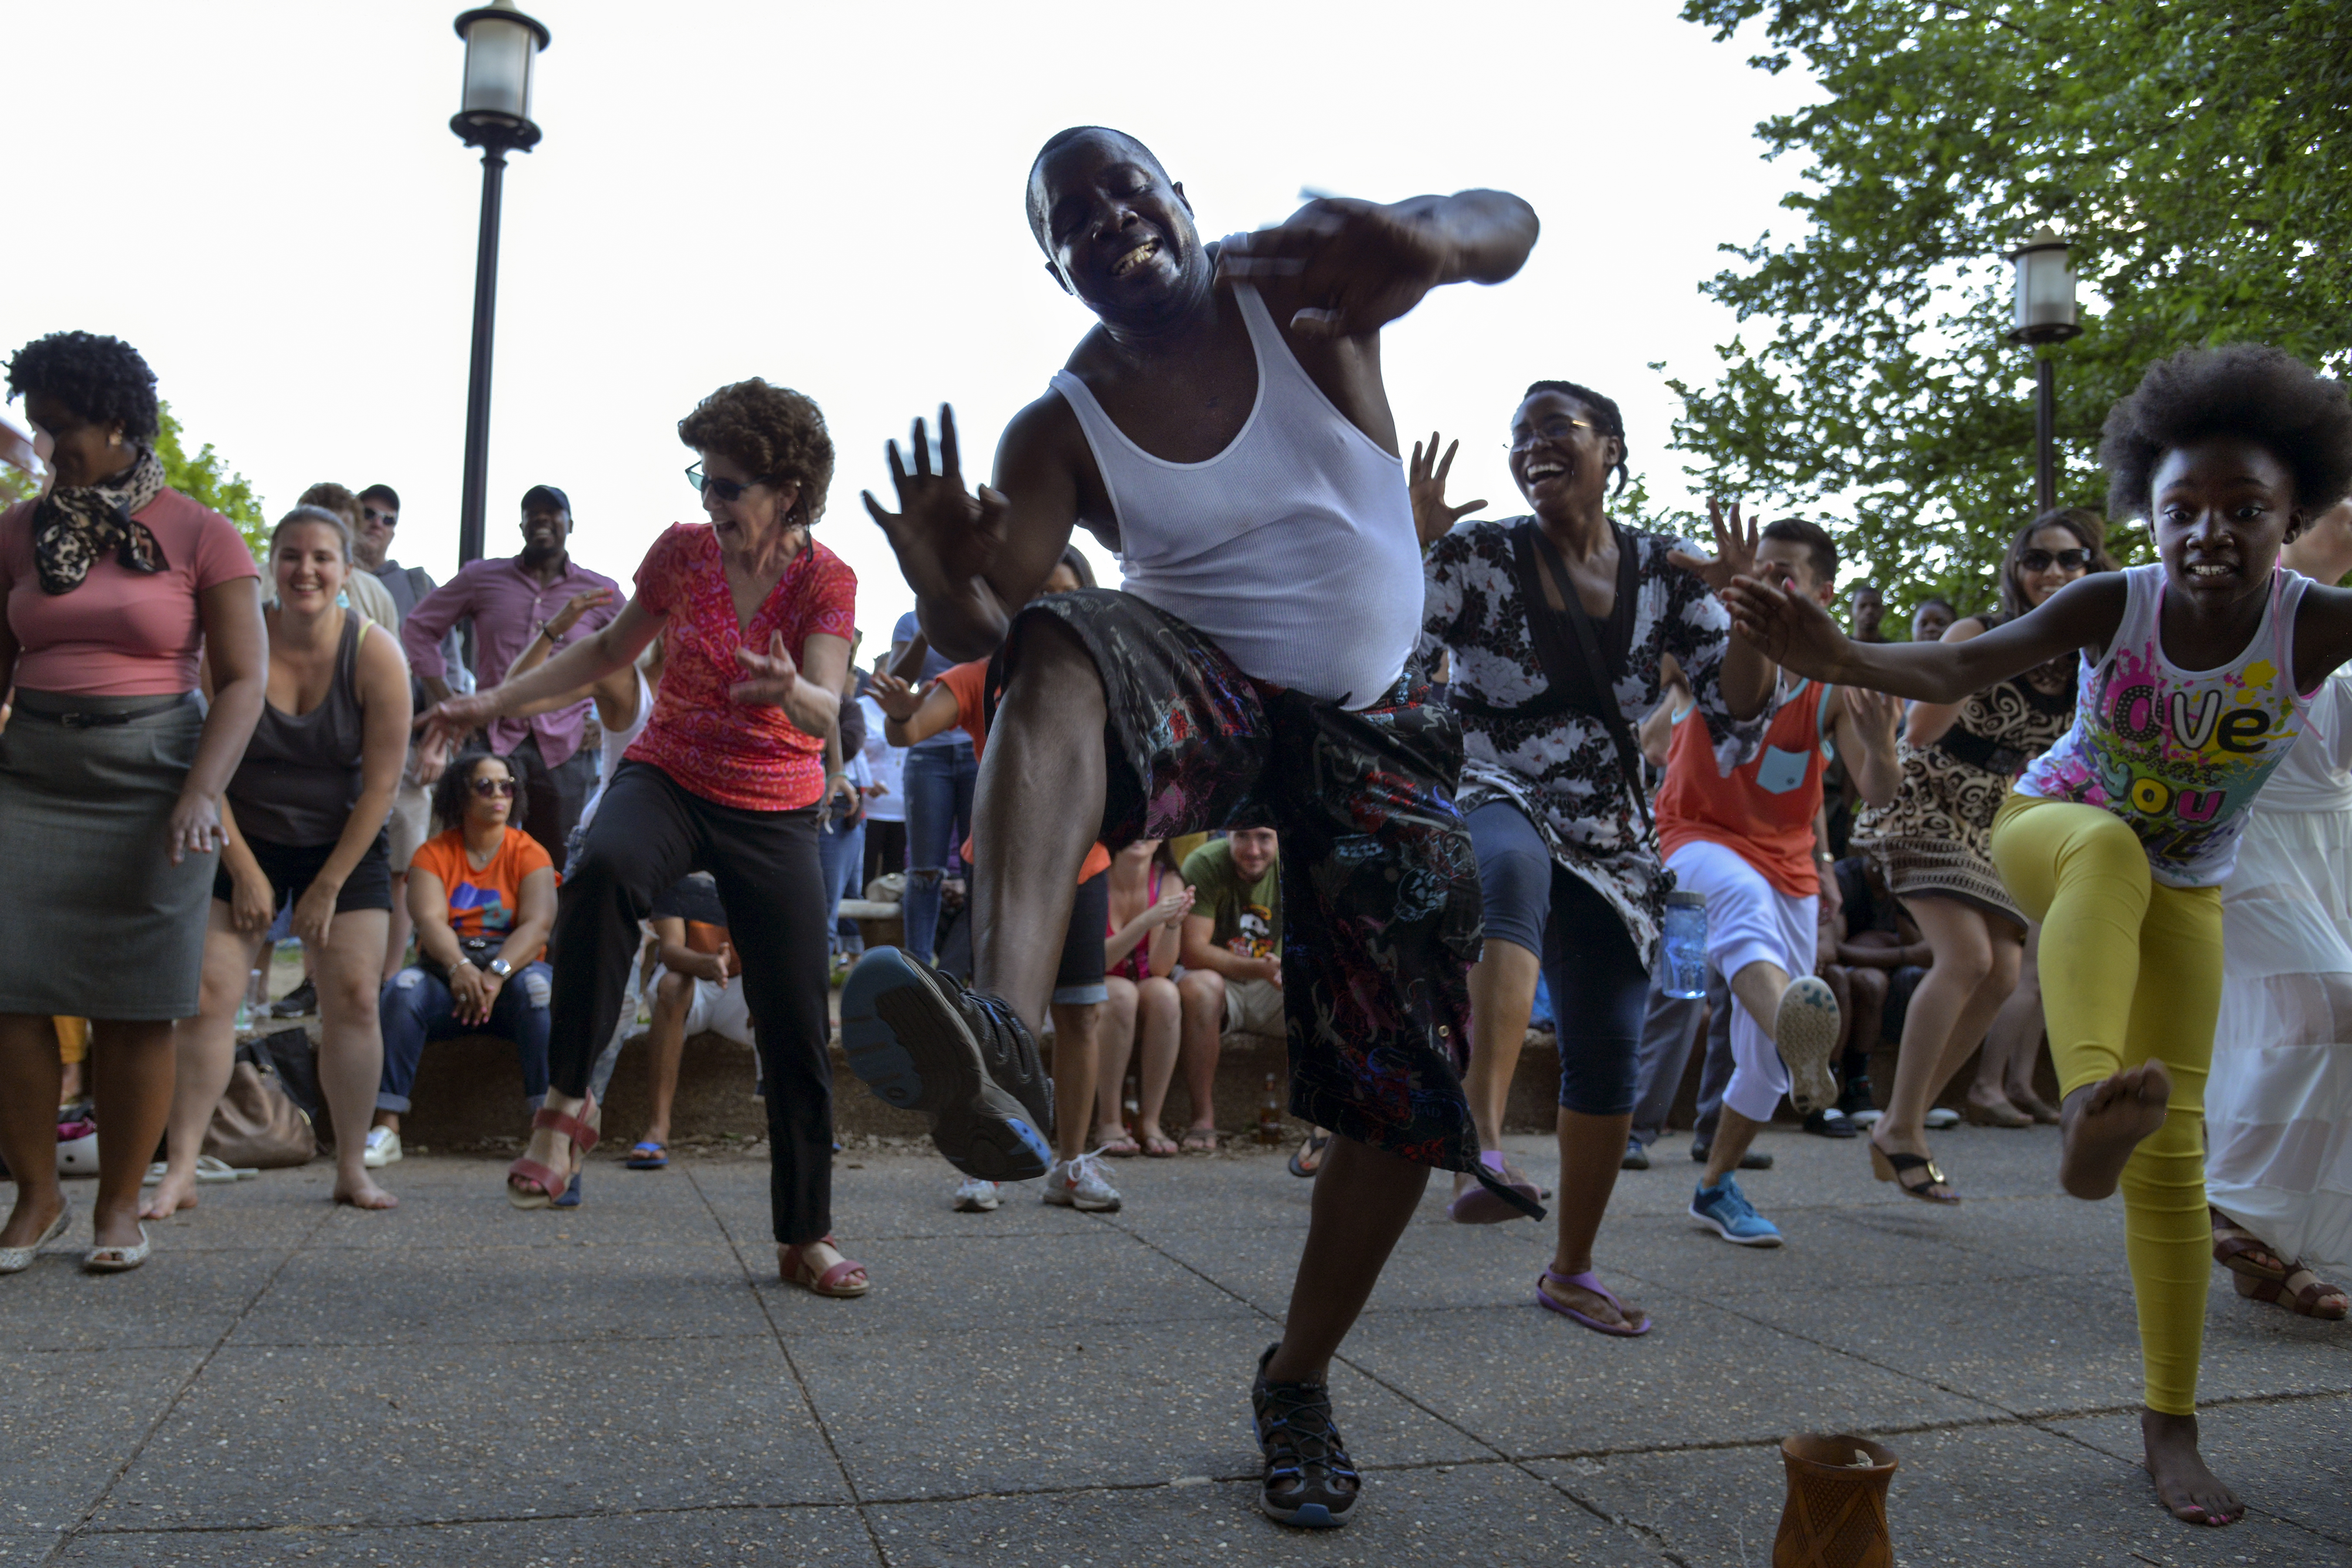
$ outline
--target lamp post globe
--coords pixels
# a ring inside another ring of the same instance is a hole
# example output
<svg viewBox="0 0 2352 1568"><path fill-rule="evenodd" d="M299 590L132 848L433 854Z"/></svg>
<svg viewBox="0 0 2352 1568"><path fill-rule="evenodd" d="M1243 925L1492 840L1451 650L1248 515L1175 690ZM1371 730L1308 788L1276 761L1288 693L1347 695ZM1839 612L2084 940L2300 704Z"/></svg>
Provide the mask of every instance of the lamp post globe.
<svg viewBox="0 0 2352 1568"><path fill-rule="evenodd" d="M460 108L449 126L464 143L482 149L484 164L459 534L460 565L481 558L484 552L488 433L503 169L509 151L530 152L542 135L530 115L536 55L552 41L549 28L506 0L497 0L457 16L455 28L466 45Z"/></svg>
<svg viewBox="0 0 2352 1568"><path fill-rule="evenodd" d="M2006 335L2013 342L2039 348L2076 337L2082 330L2077 321L2076 279L2066 242L2045 224L2023 245L2006 255L2014 267L2014 303L2012 326ZM2056 507L2054 433L2055 404L2053 363L2046 353L2036 354L2036 513L2047 513Z"/></svg>

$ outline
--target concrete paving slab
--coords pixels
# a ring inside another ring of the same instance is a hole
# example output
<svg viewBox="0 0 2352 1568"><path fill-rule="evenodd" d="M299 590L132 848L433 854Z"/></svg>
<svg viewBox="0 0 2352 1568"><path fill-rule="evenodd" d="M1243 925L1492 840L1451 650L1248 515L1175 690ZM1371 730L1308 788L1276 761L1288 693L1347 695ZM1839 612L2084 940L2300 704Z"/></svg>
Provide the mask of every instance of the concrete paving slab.
<svg viewBox="0 0 2352 1568"><path fill-rule="evenodd" d="M1696 1300L1646 1302L1660 1326L1639 1341L1601 1336L1532 1306L1496 1310L1387 1314L1364 1320L1341 1351L1349 1362L1513 1456L1555 1456L1683 1444L1700 1430L1716 1441L1778 1439L1790 1431L1833 1427L1866 1415L1884 1426L1902 1426L1988 1418L2000 1414L1993 1406L1899 1373L1877 1368Z"/></svg>
<svg viewBox="0 0 2352 1568"><path fill-rule="evenodd" d="M504 1198L503 1162L444 1160L407 1159L390 1168L385 1184L402 1201L394 1211L361 1212L340 1205L307 1245L320 1248L383 1251L433 1248L562 1247L590 1240L608 1243L656 1244L725 1240L722 1227L683 1173L641 1173L592 1167L583 1180L584 1203L572 1210L517 1210Z"/></svg>
<svg viewBox="0 0 2352 1568"><path fill-rule="evenodd" d="M2352 1561L2352 1398L2333 1396L2221 1405L2200 1413L2200 1448L2212 1469L2242 1495L2257 1520L2283 1521L2334 1542L2337 1561ZM2052 1428L2131 1466L2138 1464L2141 1446L2136 1413L2052 1423Z"/></svg>
<svg viewBox="0 0 2352 1568"><path fill-rule="evenodd" d="M848 1302L824 1300L778 1281L769 1253L749 1254L778 1331L793 1341L836 1334L929 1336L1022 1324L1035 1330L1098 1323L1143 1324L1248 1316L1248 1309L1230 1294L1130 1237L1097 1222L1065 1234L1024 1237L1013 1244L996 1237L889 1238L855 1244L850 1254L869 1265L876 1289L866 1299Z"/></svg>
<svg viewBox="0 0 2352 1568"><path fill-rule="evenodd" d="M1257 1356L1279 1331L1259 1318L1239 1321L1009 1330L796 1344L795 1355L817 1409L863 1499L883 1500L1159 1482L1178 1476L1256 1474L1260 1460L1250 1427L1249 1385ZM1339 1424L1360 1464L1401 1465L1493 1458L1492 1451L1346 1368L1335 1368L1331 1386Z"/></svg>
<svg viewBox="0 0 2352 1568"><path fill-rule="evenodd" d="M6 1564L10 1568L29 1568L46 1561L60 1538L57 1532L43 1531L26 1531L0 1526L0 1564Z"/></svg>
<svg viewBox="0 0 2352 1568"><path fill-rule="evenodd" d="M328 1183L310 1194L303 1181L309 1168L268 1172L243 1183L202 1187L198 1205L165 1220L146 1222L156 1253L226 1250L282 1252L304 1242L331 1210L331 1168L327 1169ZM77 1258L91 1246L90 1210L98 1184L92 1180L72 1180L62 1184L75 1212L68 1235L52 1247ZM0 1181L0 1215L14 1206L15 1184Z"/></svg>
<svg viewBox="0 0 2352 1568"><path fill-rule="evenodd" d="M187 1349L150 1349L120 1352L0 1352L0 1385L9 1392L0 1402L0 1529L35 1532L62 1529L78 1521L118 1468L130 1458L202 1359L204 1352Z"/></svg>
<svg viewBox="0 0 2352 1568"><path fill-rule="evenodd" d="M765 1336L771 1331L733 1248L715 1240L689 1246L617 1245L600 1242L528 1247L403 1249L398 1251L307 1250L293 1257L238 1325L230 1342L236 1345L535 1344L579 1341Z"/></svg>
<svg viewBox="0 0 2352 1568"><path fill-rule="evenodd" d="M848 1500L840 1475L773 1340L687 1340L543 1348L512 1346L224 1349L122 1479L94 1522L112 1531L196 1526L362 1525L625 1509L766 1505Z"/></svg>
<svg viewBox="0 0 2352 1568"><path fill-rule="evenodd" d="M165 1348L207 1348L219 1342L291 1254L284 1249L215 1249L163 1254L159 1242L153 1266L117 1276L95 1277L81 1272L79 1260L89 1243L86 1230L68 1250L60 1243L37 1257L32 1267L0 1282L0 1352L60 1350L118 1352Z"/></svg>
<svg viewBox="0 0 2352 1568"><path fill-rule="evenodd" d="M1255 1482L1215 1483L1193 1477L1188 1484L875 1507L870 1511L893 1568L1123 1568L1141 1563L1175 1568L1258 1562L1321 1565L1444 1563L1570 1563L1650 1568L1665 1561L1634 1533L1605 1522L1513 1466L1485 1463L1371 1472L1359 1517L1341 1531L1296 1531L1275 1524L1257 1511Z"/></svg>
<svg viewBox="0 0 2352 1568"><path fill-rule="evenodd" d="M1412 1226L1400 1242L1368 1305L1367 1312L1507 1306L1530 1295L1532 1280L1551 1255L1549 1227L1526 1224L1467 1226L1449 1224ZM1304 1232L1149 1226L1132 1225L1142 1244L1184 1265L1277 1317L1286 1313L1304 1241Z"/></svg>
<svg viewBox="0 0 2352 1568"><path fill-rule="evenodd" d="M278 1529L167 1532L90 1531L76 1538L58 1560L75 1568L240 1568L325 1562L354 1568L514 1568L515 1564L648 1568L700 1568L712 1564L760 1564L766 1568L847 1568L881 1563L858 1511L844 1505L781 1510L728 1509L371 1529Z"/></svg>
<svg viewBox="0 0 2352 1568"><path fill-rule="evenodd" d="M1881 1236L1841 1211L1767 1206L1757 1185L1743 1183L1743 1189L1784 1235L1784 1245L1777 1249L1734 1247L1688 1215L1686 1209L1671 1216L1609 1216L1594 1247L1596 1260L1604 1276L1621 1271L1650 1285L1729 1300L1756 1290L1804 1289L1868 1285L1993 1280L2032 1274L2011 1258L1995 1258L1947 1246L1931 1237L1889 1246Z"/></svg>
<svg viewBox="0 0 2352 1568"><path fill-rule="evenodd" d="M1901 1463L1889 1494L1889 1516L1897 1561L1906 1565L1949 1564L1971 1568L2064 1564L2071 1568L2138 1568L2142 1564L2311 1564L2338 1560L2335 1544L2290 1522L2263 1518L2219 1531L2174 1521L2156 1505L2144 1471L2095 1449L2034 1428L2005 1426L1885 1436ZM1695 1568L1751 1568L1769 1561L1786 1495L1784 1470L1775 1446L1625 1456L1530 1466L1569 1494L1647 1531L1672 1560Z"/></svg>
<svg viewBox="0 0 2352 1568"><path fill-rule="evenodd" d="M950 1201L959 1176L942 1159L903 1155L859 1162L865 1169L850 1170L845 1162L836 1162L833 1199L835 1233L854 1249L871 1238L1003 1237L1070 1234L1090 1221L1087 1217L1041 1203L1041 1183L1005 1184L1000 1209L987 1214L958 1213ZM745 1158L694 1168L692 1177L725 1231L740 1247L773 1245L767 1164Z"/></svg>

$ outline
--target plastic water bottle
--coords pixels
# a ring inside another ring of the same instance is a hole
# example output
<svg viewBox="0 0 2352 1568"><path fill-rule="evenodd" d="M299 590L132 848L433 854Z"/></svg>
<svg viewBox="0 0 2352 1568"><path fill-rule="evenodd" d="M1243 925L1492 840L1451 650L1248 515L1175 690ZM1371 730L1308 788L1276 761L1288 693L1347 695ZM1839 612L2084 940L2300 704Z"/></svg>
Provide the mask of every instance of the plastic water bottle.
<svg viewBox="0 0 2352 1568"><path fill-rule="evenodd" d="M234 1026L236 1034L242 1036L254 1032L266 1014L268 1005L267 982L264 972L258 968L249 971L248 985L238 1005Z"/></svg>
<svg viewBox="0 0 2352 1568"><path fill-rule="evenodd" d="M1706 995L1706 911L1705 895L1696 892L1678 891L1668 895L1662 931L1663 957L1665 966L1662 988L1666 995L1679 999L1696 999Z"/></svg>

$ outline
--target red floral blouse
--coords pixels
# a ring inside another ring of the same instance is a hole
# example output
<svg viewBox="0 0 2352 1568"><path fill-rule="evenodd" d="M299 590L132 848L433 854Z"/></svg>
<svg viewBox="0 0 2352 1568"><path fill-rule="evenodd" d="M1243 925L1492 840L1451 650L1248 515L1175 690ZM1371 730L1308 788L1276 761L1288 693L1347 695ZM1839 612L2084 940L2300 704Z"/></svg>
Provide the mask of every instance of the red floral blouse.
<svg viewBox="0 0 2352 1568"><path fill-rule="evenodd" d="M848 641L853 634L856 578L851 567L814 541L797 556L745 626L739 627L716 533L708 524L674 524L653 544L635 575L636 603L666 618L667 663L650 723L624 757L656 765L689 792L726 806L770 812L815 805L824 788L823 740L799 730L778 705L740 706L729 700L728 690L748 674L733 656L740 647L765 653L772 634L781 632L787 653L799 661L809 634L828 634Z"/></svg>

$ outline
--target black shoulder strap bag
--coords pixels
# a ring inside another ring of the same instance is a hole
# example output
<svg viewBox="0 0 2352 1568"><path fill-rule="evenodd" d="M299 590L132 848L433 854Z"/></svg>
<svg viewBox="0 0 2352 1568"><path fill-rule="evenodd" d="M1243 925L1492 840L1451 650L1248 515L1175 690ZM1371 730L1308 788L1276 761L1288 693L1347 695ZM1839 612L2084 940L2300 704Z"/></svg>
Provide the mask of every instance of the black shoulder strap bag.
<svg viewBox="0 0 2352 1568"><path fill-rule="evenodd" d="M1512 531L1515 563L1527 610L1533 648L1554 694L1577 690L1570 673L1580 661L1591 693L1594 716L1601 721L1617 751L1622 784L1647 834L1655 835L1649 802L1641 786L1642 754L1636 739L1618 703L1592 618L1583 606L1559 552L1531 519ZM1552 609L1537 567L1538 552L1559 589L1565 611ZM1622 562L1638 544L1612 522ZM1626 592L1627 578L1638 584L1638 573L1620 570L1620 594ZM1560 700L1558 709L1574 708L1575 704ZM1631 614L1632 605L1623 605L1621 613Z"/></svg>

